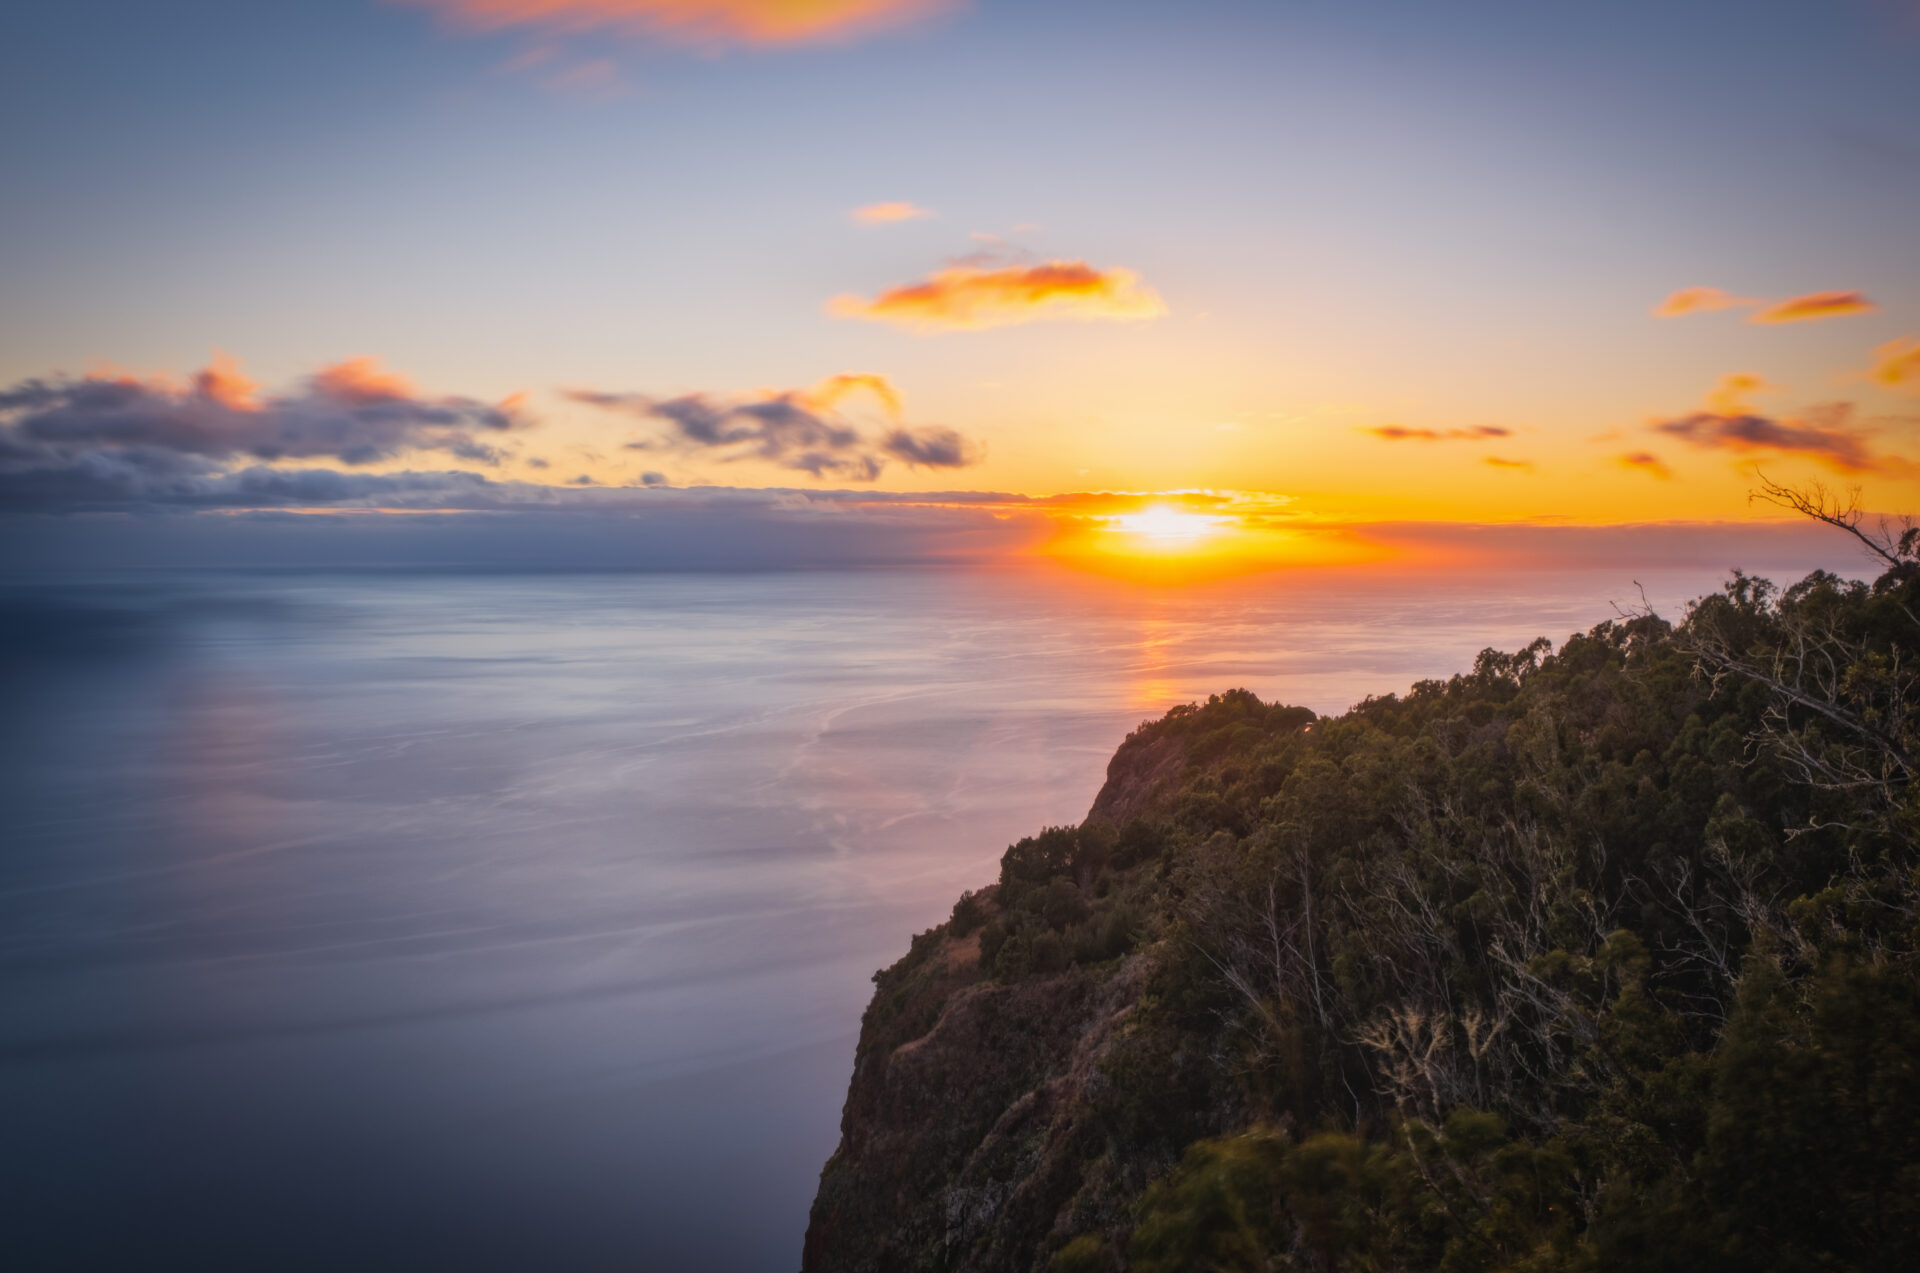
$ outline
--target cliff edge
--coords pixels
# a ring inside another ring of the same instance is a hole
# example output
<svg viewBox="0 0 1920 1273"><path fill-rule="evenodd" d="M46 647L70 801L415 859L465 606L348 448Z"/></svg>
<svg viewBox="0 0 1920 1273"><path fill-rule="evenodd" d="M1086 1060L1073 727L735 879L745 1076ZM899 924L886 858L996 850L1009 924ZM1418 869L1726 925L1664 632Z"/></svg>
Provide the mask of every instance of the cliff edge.
<svg viewBox="0 0 1920 1273"><path fill-rule="evenodd" d="M1008 849L999 882L963 896L948 922L915 937L905 958L875 976L876 993L864 1016L838 1147L826 1165L805 1240L803 1269L861 1271L1023 1269L1076 1234L1124 1225L1124 1203L1171 1161L1163 1138L1130 1136L1140 1113L1111 1078L1138 1059L1128 1023L1156 968L1159 900L1172 864L1161 818L1238 743L1299 731L1315 718L1306 709L1270 707L1243 692L1212 700L1209 710L1186 705L1132 733L1118 749L1086 821L1076 828L1051 828Z"/></svg>
<svg viewBox="0 0 1920 1273"><path fill-rule="evenodd" d="M1741 575L1676 627L1645 614L1514 652L1483 651L1470 671L1325 718L1232 691L1142 726L1117 751L1087 818L1008 847L998 875L875 977L835 1151L823 1170L804 1245L807 1273L1182 1273L1197 1269L1534 1271L1920 1268L1920 797L1920 570L1900 566L1870 586L1819 574L1784 590Z"/></svg>

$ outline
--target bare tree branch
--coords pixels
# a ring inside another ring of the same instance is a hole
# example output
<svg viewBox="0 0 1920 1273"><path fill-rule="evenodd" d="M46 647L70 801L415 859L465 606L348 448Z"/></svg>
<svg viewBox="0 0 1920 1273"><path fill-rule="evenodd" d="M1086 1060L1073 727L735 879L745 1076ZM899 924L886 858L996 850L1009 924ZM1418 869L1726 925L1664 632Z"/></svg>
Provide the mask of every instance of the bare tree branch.
<svg viewBox="0 0 1920 1273"><path fill-rule="evenodd" d="M1860 509L1860 488L1850 488L1844 497L1827 489L1823 483L1813 480L1798 488L1781 485L1756 472L1762 489L1749 493L1749 501L1759 500L1792 510L1846 532L1854 537L1871 553L1891 566L1901 565L1911 537L1906 535L1895 536L1883 521L1877 534L1862 529L1866 514Z"/></svg>

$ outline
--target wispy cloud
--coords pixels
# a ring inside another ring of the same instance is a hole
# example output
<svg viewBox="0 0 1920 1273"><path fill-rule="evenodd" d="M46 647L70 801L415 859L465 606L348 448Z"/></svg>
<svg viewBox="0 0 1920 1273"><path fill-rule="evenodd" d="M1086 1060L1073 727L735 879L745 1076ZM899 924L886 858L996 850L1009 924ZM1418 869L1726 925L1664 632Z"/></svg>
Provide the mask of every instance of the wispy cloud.
<svg viewBox="0 0 1920 1273"><path fill-rule="evenodd" d="M1672 471L1657 455L1646 451L1638 451L1618 456L1618 462L1621 466L1665 480L1672 478Z"/></svg>
<svg viewBox="0 0 1920 1273"><path fill-rule="evenodd" d="M1867 313L1878 307L1860 291L1825 291L1791 298L1773 303L1751 316L1750 322L1762 324L1778 324L1821 320Z"/></svg>
<svg viewBox="0 0 1920 1273"><path fill-rule="evenodd" d="M1852 403L1829 403L1791 417L1752 408L1748 399L1757 392L1779 388L1750 373L1736 373L1722 377L1707 396L1706 409L1650 423L1648 429L1701 448L1801 456L1846 474L1871 471L1911 474L1915 466L1904 457L1874 451L1871 441L1874 430L1855 424ZM1636 458L1629 456L1621 462L1633 464Z"/></svg>
<svg viewBox="0 0 1920 1273"><path fill-rule="evenodd" d="M892 201L870 204L854 209L851 215L856 222L869 225L883 224L932 217L934 212L909 202Z"/></svg>
<svg viewBox="0 0 1920 1273"><path fill-rule="evenodd" d="M836 407L847 398L863 395L872 397L896 423L902 416L904 409L902 397L887 377L876 373L841 373L827 378L803 393L807 401L822 408Z"/></svg>
<svg viewBox="0 0 1920 1273"><path fill-rule="evenodd" d="M1674 317L1733 309L1752 309L1747 322L1768 325L1821 320L1872 312L1877 306L1858 290L1837 290L1817 292L1775 301L1734 295L1718 288L1701 286L1682 289L1672 293L1651 310L1658 317Z"/></svg>
<svg viewBox="0 0 1920 1273"><path fill-rule="evenodd" d="M907 426L902 420L901 396L883 375L841 374L808 388L739 397L694 393L665 399L643 394L572 390L572 400L669 424L667 435L628 444L636 450L668 449L707 456L724 463L754 460L823 478L868 482L878 479L889 459L922 468L961 468L978 461L981 448L952 429L935 426ZM845 413L848 398L868 396L882 408L887 426L871 435Z"/></svg>
<svg viewBox="0 0 1920 1273"><path fill-rule="evenodd" d="M1842 472L1914 472L1913 461L1874 449L1872 428L1855 424L1852 403L1827 403L1792 416L1769 413L1750 404L1755 393L1779 389L1747 371L1721 376L1707 396L1707 409L1664 420L1652 420L1646 428L1704 449L1799 456ZM1665 475L1665 465L1642 451L1623 457L1620 463Z"/></svg>
<svg viewBox="0 0 1920 1273"><path fill-rule="evenodd" d="M847 39L918 21L957 6L957 0L391 0L396 3L431 9L457 28L480 31L527 29L564 34L611 31L656 41L707 48L749 45L787 45Z"/></svg>
<svg viewBox="0 0 1920 1273"><path fill-rule="evenodd" d="M1757 300L1735 296L1715 287L1698 286L1686 288L1672 293L1651 311L1658 317L1676 317L1691 314L1758 305L1764 303Z"/></svg>
<svg viewBox="0 0 1920 1273"><path fill-rule="evenodd" d="M922 331L979 329L1048 320L1092 321L1111 320L1130 321L1157 318L1167 311L1162 299L1129 269L1100 269L1081 261L1052 261L1038 264L1001 265L959 264L937 271L922 281L889 289L871 300L853 295L834 296L827 304L828 312L838 316L890 323Z"/></svg>
<svg viewBox="0 0 1920 1273"><path fill-rule="evenodd" d="M1367 427L1360 431L1390 441L1479 441L1510 436L1511 430L1497 426L1481 426L1440 430L1392 425Z"/></svg>
<svg viewBox="0 0 1920 1273"><path fill-rule="evenodd" d="M1863 432L1851 425L1851 408L1846 403L1824 407L1814 419L1784 419L1751 413L1735 414L1699 412L1653 424L1655 430L1702 448L1804 455L1843 472L1861 472L1883 467L1891 457L1875 457Z"/></svg>
<svg viewBox="0 0 1920 1273"><path fill-rule="evenodd" d="M1876 347L1874 351L1874 364L1870 373L1872 379L1882 385L1912 393L1920 393L1920 337L1906 336Z"/></svg>
<svg viewBox="0 0 1920 1273"><path fill-rule="evenodd" d="M1534 471L1536 466L1532 461L1499 457L1500 456L1487 456L1484 461L1487 465L1501 469L1530 473Z"/></svg>

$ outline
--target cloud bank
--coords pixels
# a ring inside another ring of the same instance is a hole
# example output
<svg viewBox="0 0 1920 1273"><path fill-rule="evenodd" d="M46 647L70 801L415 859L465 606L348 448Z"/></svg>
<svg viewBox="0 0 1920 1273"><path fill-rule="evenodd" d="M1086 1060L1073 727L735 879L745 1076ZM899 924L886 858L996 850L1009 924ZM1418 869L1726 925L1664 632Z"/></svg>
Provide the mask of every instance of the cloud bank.
<svg viewBox="0 0 1920 1273"><path fill-rule="evenodd" d="M873 491L529 485L461 473L351 474L332 491L288 489L284 474L235 474L215 488L189 492L192 501L90 510L47 506L24 510L0 500L0 569L70 569L141 566L252 567L373 567L389 569L660 571L768 570L939 564L999 560L1037 545L1049 531L1046 516L1017 497L960 492L906 498ZM346 496L323 506L295 497Z"/></svg>
<svg viewBox="0 0 1920 1273"><path fill-rule="evenodd" d="M31 452L51 459L98 448L157 451L219 459L246 456L262 460L324 457L352 465L368 464L410 450L436 450L491 464L499 456L484 440L531 424L515 399L493 405L462 397L426 398L371 358L353 359L322 369L295 392L265 399L230 359L218 358L183 386L166 380L102 375L27 380L0 391L0 442L16 459Z"/></svg>
<svg viewBox="0 0 1920 1273"><path fill-rule="evenodd" d="M1135 321L1159 317L1167 311L1164 302L1129 269L1099 269L1082 261L1053 261L1044 263L993 267L962 263L935 272L922 281L892 288L869 300L855 295L841 295L828 300L827 311L836 316L895 324L918 331L971 330L1049 320L1080 321Z"/></svg>
<svg viewBox="0 0 1920 1273"><path fill-rule="evenodd" d="M292 460L322 460L358 467L409 453L436 452L492 467L503 458L493 443L533 423L516 398L495 405L463 397L426 397L371 358L351 359L322 369L293 391L265 397L231 359L219 358L185 382L106 375L27 380L0 391L0 506L107 502L223 502L253 488L270 504L272 483L302 481L338 491L352 476L332 470L276 470L265 465Z"/></svg>
<svg viewBox="0 0 1920 1273"><path fill-rule="evenodd" d="M1000 564L1041 559L1062 526L1168 502L1165 496L1083 493L1036 499L1005 493L956 491L909 495L865 490L535 486L494 481L478 474L336 474L334 490L309 489L271 471L229 478L225 504L123 507L113 515L62 516L0 507L0 569L63 570L142 567L302 567L493 571L696 571ZM1298 564L1301 546L1324 545L1334 557L1368 563L1340 569L1392 572L1602 566L1632 571L1690 565L1800 572L1817 566L1846 569L1852 558L1827 528L1796 522L1668 523L1616 526L1326 521L1288 515L1282 507L1242 513L1239 500L1183 501L1181 506L1280 531L1276 564ZM351 496L323 512L300 501L310 496ZM247 505L264 497L287 503Z"/></svg>

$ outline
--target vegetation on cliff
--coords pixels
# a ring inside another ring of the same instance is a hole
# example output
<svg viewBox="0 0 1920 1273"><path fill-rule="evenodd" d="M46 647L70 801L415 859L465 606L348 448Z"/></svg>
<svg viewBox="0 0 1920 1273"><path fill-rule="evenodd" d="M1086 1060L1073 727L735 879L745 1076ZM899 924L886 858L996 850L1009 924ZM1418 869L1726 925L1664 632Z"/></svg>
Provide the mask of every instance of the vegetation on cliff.
<svg viewBox="0 0 1920 1273"><path fill-rule="evenodd" d="M1920 1266L1920 810L1914 791L1920 559L1913 534L1869 539L1885 570L1871 586L1818 573L1784 590L1740 574L1675 626L1649 613L1608 622L1563 644L1481 654L1472 671L1324 719L1233 691L1143 726L1120 748L1092 817L1010 847L999 878L881 974L864 1026L839 1149L825 1169L806 1247L808 1269L1229 1270L1881 1269Z"/></svg>

